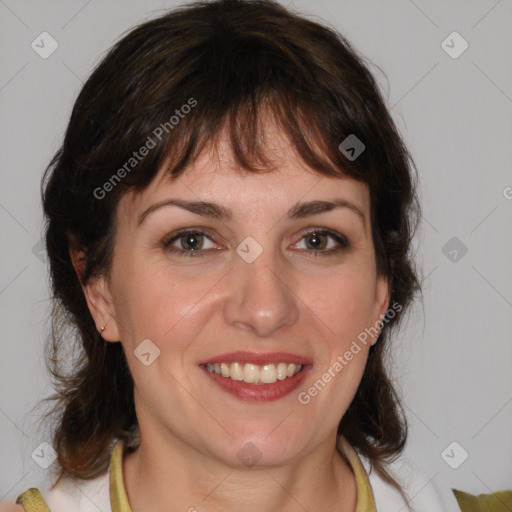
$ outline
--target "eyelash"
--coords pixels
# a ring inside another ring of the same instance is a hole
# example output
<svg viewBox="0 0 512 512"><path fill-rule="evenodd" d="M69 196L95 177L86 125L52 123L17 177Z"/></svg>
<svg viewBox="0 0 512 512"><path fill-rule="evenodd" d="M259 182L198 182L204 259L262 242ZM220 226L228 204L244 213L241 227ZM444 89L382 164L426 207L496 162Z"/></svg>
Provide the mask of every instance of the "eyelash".
<svg viewBox="0 0 512 512"><path fill-rule="evenodd" d="M171 253L186 257L203 257L205 252L211 251L215 249L201 250L188 250L178 249L171 246L173 242L188 234L195 234L204 235L212 241L212 239L208 234L209 231L205 231L195 228L191 228L178 231L171 234L162 241L162 247ZM328 229L322 228L314 228L302 234L300 241L307 236L312 234L323 235L327 235L334 239L339 245L339 247L335 249L323 250L301 250L316 257L317 256L330 256L350 247L350 244L348 240L344 235Z"/></svg>

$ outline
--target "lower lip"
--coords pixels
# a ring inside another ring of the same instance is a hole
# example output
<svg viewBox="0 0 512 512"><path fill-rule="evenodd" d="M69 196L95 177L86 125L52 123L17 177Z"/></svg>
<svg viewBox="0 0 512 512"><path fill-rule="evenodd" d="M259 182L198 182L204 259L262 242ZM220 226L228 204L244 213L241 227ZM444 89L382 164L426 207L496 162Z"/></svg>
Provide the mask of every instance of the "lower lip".
<svg viewBox="0 0 512 512"><path fill-rule="evenodd" d="M264 402L275 401L288 395L298 387L304 380L312 365L304 365L301 371L293 376L282 380L278 380L274 383L266 384L249 384L242 381L237 381L228 377L224 377L208 370L202 364L201 367L205 373L225 391L242 400Z"/></svg>

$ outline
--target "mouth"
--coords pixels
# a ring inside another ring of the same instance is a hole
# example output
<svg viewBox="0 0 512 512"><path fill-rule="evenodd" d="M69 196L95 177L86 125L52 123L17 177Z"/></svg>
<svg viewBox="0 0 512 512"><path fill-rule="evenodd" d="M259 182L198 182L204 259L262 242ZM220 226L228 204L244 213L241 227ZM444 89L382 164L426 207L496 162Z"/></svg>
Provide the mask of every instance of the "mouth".
<svg viewBox="0 0 512 512"><path fill-rule="evenodd" d="M244 352L237 352L216 357L199 365L206 375L218 385L223 390L242 400L257 401L274 401L289 394L300 385L313 365L306 359L295 355L282 353L270 354L259 354Z"/></svg>
<svg viewBox="0 0 512 512"><path fill-rule="evenodd" d="M272 384L276 382L291 378L302 370L303 366L299 364L281 362L276 365L274 363L263 365L259 365L248 363L235 362L231 363L221 362L223 363L206 363L206 369L210 372L232 380L255 385Z"/></svg>

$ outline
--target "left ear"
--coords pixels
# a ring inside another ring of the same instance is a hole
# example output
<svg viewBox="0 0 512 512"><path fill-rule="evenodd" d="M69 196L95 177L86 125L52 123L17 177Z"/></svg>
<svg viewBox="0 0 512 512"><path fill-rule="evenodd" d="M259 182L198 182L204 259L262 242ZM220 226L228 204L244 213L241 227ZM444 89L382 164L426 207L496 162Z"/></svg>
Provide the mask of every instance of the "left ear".
<svg viewBox="0 0 512 512"><path fill-rule="evenodd" d="M110 342L120 342L120 330L117 321L111 293L105 276L99 276L89 280L88 284L83 284L83 272L86 262L86 257L84 251L73 248L69 249L70 258L74 267L81 285L91 315L96 325L98 331L104 340ZM107 330L100 330L103 326Z"/></svg>
<svg viewBox="0 0 512 512"><path fill-rule="evenodd" d="M387 276L378 276L377 279L375 291L375 305L370 332L372 333L371 338L371 344L374 345L377 341L381 331L380 327L382 319L383 319L389 307L390 295L390 284Z"/></svg>

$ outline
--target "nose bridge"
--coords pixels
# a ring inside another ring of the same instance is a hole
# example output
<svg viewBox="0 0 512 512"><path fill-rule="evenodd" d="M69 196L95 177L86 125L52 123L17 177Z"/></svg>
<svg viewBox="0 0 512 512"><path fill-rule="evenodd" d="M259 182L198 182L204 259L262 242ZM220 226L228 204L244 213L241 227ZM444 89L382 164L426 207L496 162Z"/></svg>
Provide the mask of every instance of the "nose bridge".
<svg viewBox="0 0 512 512"><path fill-rule="evenodd" d="M227 300L226 311L226 319L231 324L251 328L260 336L267 336L284 325L289 325L296 321L298 313L296 300L290 288L290 284L286 282L289 275L278 252L271 248L267 239L267 247L263 247L254 240L249 237L239 245L230 279L230 292Z"/></svg>

